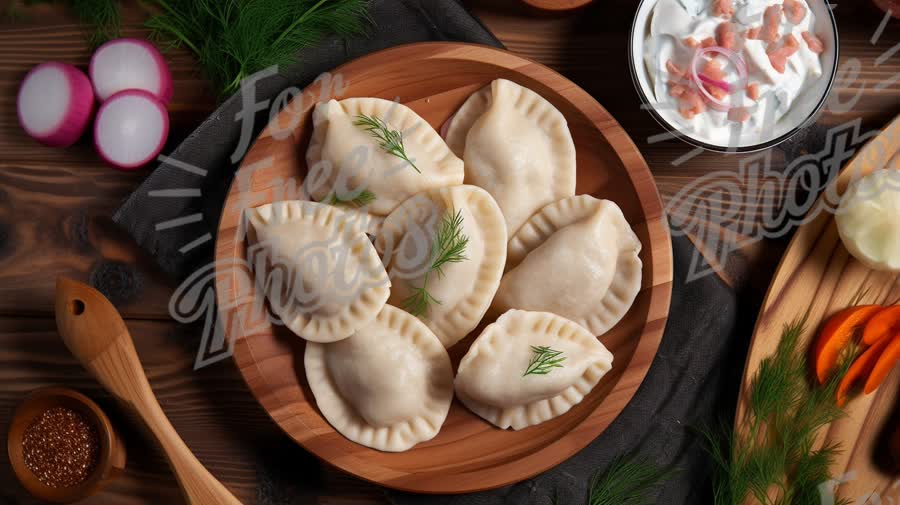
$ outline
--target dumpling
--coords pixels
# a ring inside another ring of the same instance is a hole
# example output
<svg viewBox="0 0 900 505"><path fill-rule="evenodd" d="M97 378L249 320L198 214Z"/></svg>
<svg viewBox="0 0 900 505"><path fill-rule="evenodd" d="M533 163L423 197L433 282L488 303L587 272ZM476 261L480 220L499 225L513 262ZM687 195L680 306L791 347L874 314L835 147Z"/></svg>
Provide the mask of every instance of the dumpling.
<svg viewBox="0 0 900 505"><path fill-rule="evenodd" d="M547 421L563 414L580 402L612 367L613 356L597 338L578 324L551 313L510 310L488 326L475 341L460 363L455 381L456 395L468 408L484 419L503 429L512 428L517 430Z"/></svg>
<svg viewBox="0 0 900 505"><path fill-rule="evenodd" d="M574 143L565 118L553 105L533 91L505 79L498 79L468 98L451 121L447 131L448 144L455 154L463 158L466 166L465 182L484 188L495 198L505 217L510 238L532 214L551 202L574 195L576 176L576 153Z"/></svg>
<svg viewBox="0 0 900 505"><path fill-rule="evenodd" d="M530 219L509 242L507 269L494 300L494 311L502 312L511 308L552 312L576 322L595 335L602 335L615 325L628 311L641 287L642 265L639 255L641 244L617 205L611 201L597 199L587 195L579 195L550 204Z"/></svg>
<svg viewBox="0 0 900 505"><path fill-rule="evenodd" d="M496 202L485 190L474 186L460 185L427 191L408 199L388 216L375 242L392 279L393 286L388 303L403 308L420 317L448 348L463 338L478 324L490 305L501 279L506 258L507 238L503 216ZM437 251L449 249L452 245L445 241L446 247L435 243L436 238L447 235L455 223L459 238L465 237L467 241L461 252L462 260L446 262L437 270L428 272L429 268L440 255ZM420 290L424 285L427 295Z"/></svg>
<svg viewBox="0 0 900 505"><path fill-rule="evenodd" d="M313 114L314 130L306 155L309 172L305 185L310 196L317 201L327 201L334 198L349 199L365 194L365 209L375 216L385 216L406 199L416 193L433 188L462 184L464 176L463 162L451 152L441 137L426 121L405 105L379 98L350 98L339 101L333 100L317 105ZM394 134L399 134L407 160L387 152L381 145L382 141L375 134L379 132L377 128L371 131L366 129L380 122ZM361 120L371 121L367 124L359 124Z"/></svg>
<svg viewBox="0 0 900 505"><path fill-rule="evenodd" d="M321 413L336 430L354 442L383 451L397 452L406 450L421 442L429 440L437 434L447 416L453 396L453 371L448 353L434 334L418 319L397 308L385 306L375 319L349 338L330 344L307 343L304 360L307 379Z"/></svg>
<svg viewBox="0 0 900 505"><path fill-rule="evenodd" d="M247 258L254 272L257 286L266 296L272 311L293 332L311 342L332 342L345 338L372 320L385 304L389 295L390 281L377 253L363 229L364 221L332 206L306 201L281 201L251 209L246 214L249 244Z"/></svg>

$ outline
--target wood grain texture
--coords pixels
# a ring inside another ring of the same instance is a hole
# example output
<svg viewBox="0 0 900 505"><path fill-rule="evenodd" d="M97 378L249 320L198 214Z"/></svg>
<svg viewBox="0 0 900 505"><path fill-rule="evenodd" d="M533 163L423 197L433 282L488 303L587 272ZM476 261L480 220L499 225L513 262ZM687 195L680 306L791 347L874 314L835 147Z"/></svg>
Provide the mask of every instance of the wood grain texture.
<svg viewBox="0 0 900 505"><path fill-rule="evenodd" d="M802 345L807 345L826 319L836 312L847 307L861 290L865 294L860 303L890 303L900 298L900 275L870 270L851 257L841 242L832 212L840 198L828 198L827 191L817 202L812 219L797 230L779 266L763 305L750 347L738 404L737 419L741 419L746 410L749 385L762 360L775 352L784 326L801 318L808 309L807 328ZM895 491L888 492L895 478L890 471L877 465L878 451L886 450L885 433L894 430L898 421L892 410L900 409L900 367L895 367L891 375L874 394L853 397L844 409L847 415L821 431L818 442L824 444L840 443L842 450L832 465L832 474L836 478L855 471L855 478L838 488L840 496L858 503L868 503L866 497L876 493L886 498L894 496ZM842 194L851 180L874 170L884 168L900 170L900 116L869 142L845 168L834 184L835 195Z"/></svg>
<svg viewBox="0 0 900 505"><path fill-rule="evenodd" d="M128 320L139 354L163 409L199 459L247 504L266 498L267 488L298 486L309 491L298 502L337 505L386 504L381 489L328 467L279 477L258 469L258 460L292 461L285 468L299 468L301 460L316 468L311 455L293 446L252 398L231 362L192 371L199 342L197 330L170 322L166 307L172 286L108 217L150 171L144 170L126 174L105 168L85 139L70 150L44 148L24 135L15 120L15 93L28 68L48 60L60 60L86 68L90 53L76 19L61 1L25 8L16 21L0 15L0 185L0 351L0 429L4 429L16 403L33 388L63 384L76 388L101 402L108 413L118 410L109 398L72 358L59 339L52 318L55 276L62 274L87 282L99 265L105 283L124 295L116 304ZM698 177L717 171L736 172L743 157L706 153L675 165L689 150L678 140L653 138L663 130L642 110L627 73L626 40L636 0L604 0L570 15L537 17L518 0L467 0L466 4L511 51L554 68L594 96L618 121L637 144L653 174L665 204ZM841 34L841 63L859 61L859 77L836 85L833 95L853 107L827 110L820 121L831 125L860 117L864 129L879 128L900 111L900 83L889 81L900 73L900 56L886 53L900 41L900 21L891 21L875 44L871 39L883 16L866 1L844 1L835 11ZM159 452L119 414L114 421L123 429L130 454L126 474L88 505L124 505L180 503L178 487ZM184 50L165 54L173 74L175 93L169 108L172 123L169 150L214 109L216 101L193 58ZM762 298L788 239L766 239L733 252L724 266L724 278L755 307ZM35 504L15 482L4 459L0 457L0 503ZM124 35L144 37L143 12L134 2L124 2ZM756 215L766 206L752 198L742 203L749 215ZM776 150L775 169L785 166Z"/></svg>
<svg viewBox="0 0 900 505"><path fill-rule="evenodd" d="M185 498L190 505L240 505L239 501L214 477L203 466L184 442L164 413L148 381L125 323L113 305L98 291L85 284L61 276L57 281L55 310L57 326L64 343L73 355L114 397L142 422L160 445L181 487Z"/></svg>
<svg viewBox="0 0 900 505"><path fill-rule="evenodd" d="M254 302L263 296L248 279L246 266L232 267L246 260L246 245L238 225L245 209L286 198L284 187L299 188L307 169L304 154L312 128L311 113L325 86L317 83L307 88L295 106L289 105L258 138L239 170L225 205L216 245L216 263L227 266L216 271L218 303L228 336L235 342L235 360L251 391L287 434L322 459L361 478L402 490L435 493L458 493L493 488L523 480L564 461L599 435L628 403L647 372L661 340L670 301L672 273L671 245L660 201L646 165L627 135L598 103L572 83L546 67L499 50L470 44L426 43L399 47L373 54L335 69L332 74L342 77L345 87L339 97L370 96L400 100L438 129L472 93L500 77L525 85L554 104L565 116L574 139L578 159L576 193L612 199L618 203L643 244L641 255L644 267L641 290L627 316L601 340L614 354L616 365L586 399L563 416L521 431L498 430L455 402L439 435L405 453L383 453L348 441L333 430L315 406L302 367L303 342L284 328L245 319ZM474 333L449 351L457 362L478 333ZM278 125L297 125L288 135L278 135Z"/></svg>

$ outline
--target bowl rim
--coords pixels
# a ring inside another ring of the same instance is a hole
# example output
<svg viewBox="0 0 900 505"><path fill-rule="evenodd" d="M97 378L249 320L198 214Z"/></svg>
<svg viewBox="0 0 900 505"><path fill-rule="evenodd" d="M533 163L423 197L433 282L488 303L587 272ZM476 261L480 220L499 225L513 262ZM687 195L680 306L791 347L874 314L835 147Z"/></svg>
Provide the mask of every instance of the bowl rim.
<svg viewBox="0 0 900 505"><path fill-rule="evenodd" d="M37 498L56 503L69 503L86 498L100 490L111 473L119 443L109 419L100 407L92 400L78 391L61 387L46 387L31 391L21 401L12 415L7 435L7 450L10 464L19 483L31 494ZM96 466L87 479L76 485L63 488L55 488L47 485L40 481L25 464L22 452L22 437L30 424L38 415L55 406L68 406L84 415L96 426L100 440L100 451Z"/></svg>
<svg viewBox="0 0 900 505"><path fill-rule="evenodd" d="M691 137L669 122L659 114L644 91L640 83L638 73L634 60L634 43L638 22L639 15L644 4L648 2L656 2L660 0L640 0L635 10L635 14L629 36L627 58L633 84L643 105L657 123L677 138L690 145L709 151L721 153L751 153L777 146L794 136L801 130L814 123L829 97L833 88L840 59L840 43L837 23L831 8L826 5L826 9L831 25L834 38L834 62L824 91L816 104L804 120L778 137L764 142L742 146L727 146L712 144Z"/></svg>

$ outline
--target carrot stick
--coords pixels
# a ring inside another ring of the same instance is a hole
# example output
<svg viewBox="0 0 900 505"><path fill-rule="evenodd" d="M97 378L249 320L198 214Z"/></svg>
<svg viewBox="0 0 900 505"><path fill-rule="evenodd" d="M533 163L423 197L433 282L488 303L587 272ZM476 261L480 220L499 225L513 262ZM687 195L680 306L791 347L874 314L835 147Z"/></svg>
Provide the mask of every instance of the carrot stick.
<svg viewBox="0 0 900 505"><path fill-rule="evenodd" d="M864 389L864 394L869 394L879 387L892 370L894 366L900 358L900 332L892 338L890 343L881 355L874 367L865 384Z"/></svg>
<svg viewBox="0 0 900 505"><path fill-rule="evenodd" d="M882 338L891 336L900 331L900 305L886 307L874 315L866 324L864 328L862 340L867 345L871 345L878 341Z"/></svg>
<svg viewBox="0 0 900 505"><path fill-rule="evenodd" d="M824 384L827 380L829 373L836 365L841 353L859 326L863 325L883 307L877 305L859 305L842 310L830 318L823 327L813 348L813 360L817 377L820 383Z"/></svg>
<svg viewBox="0 0 900 505"><path fill-rule="evenodd" d="M837 399L837 405L842 408L847 401L848 393L857 383L866 381L870 376L877 363L885 350L892 339L887 336L870 347L857 358L851 366L839 385L836 395Z"/></svg>

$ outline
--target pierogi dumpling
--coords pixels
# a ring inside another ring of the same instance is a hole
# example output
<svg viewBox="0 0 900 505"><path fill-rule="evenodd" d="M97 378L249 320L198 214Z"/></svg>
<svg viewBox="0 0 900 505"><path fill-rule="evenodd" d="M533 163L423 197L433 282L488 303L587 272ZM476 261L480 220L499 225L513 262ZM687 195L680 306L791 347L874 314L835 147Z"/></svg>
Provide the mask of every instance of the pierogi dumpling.
<svg viewBox="0 0 900 505"><path fill-rule="evenodd" d="M425 286L433 300L422 314L417 314L448 349L475 328L489 307L500 281L506 259L507 237L502 213L493 198L484 190L474 186L460 185L422 192L405 201L386 218L375 242L376 249L381 253L393 285L388 304L412 310L408 302L415 289ZM462 261L445 263L438 271L429 271L426 285L425 275L435 256L435 240L443 223L455 217L461 219L461 232L467 239Z"/></svg>
<svg viewBox="0 0 900 505"><path fill-rule="evenodd" d="M640 289L642 264L639 255L641 244L616 203L581 194L552 203L533 216L509 242L507 268L494 300L493 310L499 313L513 308L527 310L552 312L578 323L595 335L602 335L615 325L627 312Z"/></svg>
<svg viewBox="0 0 900 505"><path fill-rule="evenodd" d="M484 188L495 198L505 217L509 237L513 236L519 228L532 214L552 202L575 194L576 156L574 143L565 118L552 104L533 91L505 79L498 79L469 97L453 118L447 130L447 141L452 151L464 160L466 168L465 182Z"/></svg>
<svg viewBox="0 0 900 505"><path fill-rule="evenodd" d="M439 431L448 413L453 395L453 371L448 353L435 335L418 319L397 308L386 305L374 320L346 339L330 344L307 343L304 360L307 379L321 413L337 431L354 442L380 450L394 452L407 450L418 443L432 439Z"/></svg>
<svg viewBox="0 0 900 505"><path fill-rule="evenodd" d="M313 113L314 130L306 155L309 172L306 185L311 197L318 201L326 200L333 195L357 194L367 190L375 198L365 208L373 216L385 216L403 201L416 193L433 188L461 184L464 177L463 162L451 152L439 134L423 119L411 109L402 104L378 98L349 98L340 101L334 100L317 105ZM362 125L356 124L362 115L380 121L390 129L401 134L405 154L414 164L387 152L380 145L381 141Z"/></svg>
<svg viewBox="0 0 900 505"><path fill-rule="evenodd" d="M613 356L599 340L580 325L552 313L511 310L501 316L495 323L488 325L461 360L455 382L456 393L464 405L484 419L503 429L512 428L517 430L547 421L563 414L580 402L612 367ZM559 366L547 369L545 373L526 373L540 369L535 367L536 350L542 348L558 353Z"/></svg>
<svg viewBox="0 0 900 505"><path fill-rule="evenodd" d="M281 201L250 209L246 214L250 247L247 255L259 290L265 294L272 311L293 332L308 340L318 342L333 342L347 337L372 320L385 304L389 295L390 281L377 253L363 229L364 221L333 206L305 201Z"/></svg>

